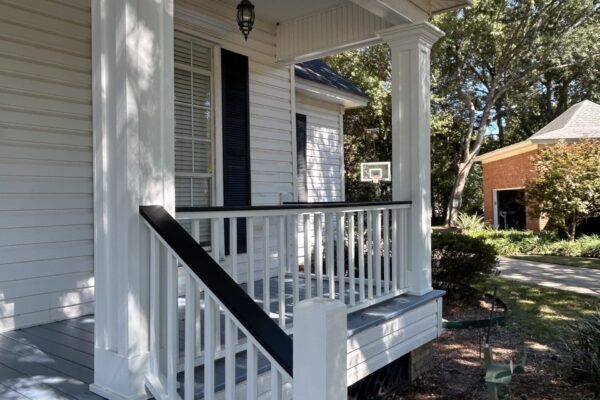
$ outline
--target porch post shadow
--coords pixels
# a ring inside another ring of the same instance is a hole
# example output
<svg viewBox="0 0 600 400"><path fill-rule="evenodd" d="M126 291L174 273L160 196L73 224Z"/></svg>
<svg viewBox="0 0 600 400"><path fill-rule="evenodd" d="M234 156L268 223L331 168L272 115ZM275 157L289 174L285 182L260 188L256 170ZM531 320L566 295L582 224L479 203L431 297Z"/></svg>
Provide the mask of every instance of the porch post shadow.
<svg viewBox="0 0 600 400"><path fill-rule="evenodd" d="M149 273L147 268L148 246L147 230L142 229L138 206L146 204L161 205L171 213L175 211L174 185L173 58L173 0L148 1L144 0L94 0L92 4L92 40L94 166L95 281L96 285L95 318L94 381L89 390L109 399L146 399L145 381L148 353Z"/></svg>
<svg viewBox="0 0 600 400"><path fill-rule="evenodd" d="M420 22L395 27L378 32L379 37L390 46L392 63L392 189L394 201L412 201L408 219L408 286L410 294L422 295L432 290L431 277L431 241L430 158L430 51L434 43L443 36L443 32L428 22Z"/></svg>

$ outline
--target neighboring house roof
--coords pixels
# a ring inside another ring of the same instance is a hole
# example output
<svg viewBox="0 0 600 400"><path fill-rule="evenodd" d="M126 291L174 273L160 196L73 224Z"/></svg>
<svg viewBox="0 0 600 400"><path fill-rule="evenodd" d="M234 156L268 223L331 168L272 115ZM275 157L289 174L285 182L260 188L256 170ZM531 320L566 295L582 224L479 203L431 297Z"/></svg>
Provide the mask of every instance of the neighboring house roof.
<svg viewBox="0 0 600 400"><path fill-rule="evenodd" d="M600 139L600 105L588 100L585 100L572 106L567 110L525 141L519 142L476 157L476 161L489 162L508 157L525 152L537 149L540 144L554 143L560 140L573 141L586 138L596 138Z"/></svg>
<svg viewBox="0 0 600 400"><path fill-rule="evenodd" d="M317 59L295 65L295 76L298 78L304 79L354 94L358 96L366 97L366 95L363 91L348 80L339 75L335 72L321 59Z"/></svg>
<svg viewBox="0 0 600 400"><path fill-rule="evenodd" d="M530 137L529 139L535 142L547 141L548 140L554 141L562 139L567 140L571 139L592 138L600 138L600 104L585 100L574 105L539 131Z"/></svg>

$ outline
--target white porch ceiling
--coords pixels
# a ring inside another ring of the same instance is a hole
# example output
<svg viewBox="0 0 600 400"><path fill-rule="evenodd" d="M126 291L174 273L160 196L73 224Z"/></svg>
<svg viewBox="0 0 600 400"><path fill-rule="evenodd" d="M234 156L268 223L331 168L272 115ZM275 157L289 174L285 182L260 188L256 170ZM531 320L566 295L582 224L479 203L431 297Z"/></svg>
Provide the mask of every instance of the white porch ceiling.
<svg viewBox="0 0 600 400"><path fill-rule="evenodd" d="M298 18L317 13L324 10L350 2L351 0L252 0L258 18L270 22L282 22ZM388 2L393 6L397 4L405 3L409 6L419 8L428 13L433 14L470 5L473 0L363 0L352 0L356 4L369 10L371 3L383 3L386 7ZM224 0L224 2L229 3L234 7L240 2L237 0Z"/></svg>

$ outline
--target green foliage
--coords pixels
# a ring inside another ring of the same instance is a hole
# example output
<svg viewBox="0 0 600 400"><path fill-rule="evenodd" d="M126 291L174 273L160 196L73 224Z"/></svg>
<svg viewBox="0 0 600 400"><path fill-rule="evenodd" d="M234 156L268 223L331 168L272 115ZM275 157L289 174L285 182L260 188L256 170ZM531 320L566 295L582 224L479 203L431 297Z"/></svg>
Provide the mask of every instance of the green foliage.
<svg viewBox="0 0 600 400"><path fill-rule="evenodd" d="M569 240L562 240L556 233L526 231L482 229L484 230L472 230L468 231L468 235L472 237L482 239L488 244L494 247L498 254L503 256L520 255L549 255L579 257L600 257L600 236L596 235L582 236L573 241Z"/></svg>
<svg viewBox="0 0 600 400"><path fill-rule="evenodd" d="M367 94L369 101L366 107L349 110L344 114L344 146L346 181L346 200L351 201L391 200L391 184L380 183L381 197L377 199L377 185L360 181L360 162L385 161L391 160L391 72L390 51L388 45L377 45L366 48L353 50L330 57L326 60L330 66L340 74L350 80L359 87Z"/></svg>
<svg viewBox="0 0 600 400"><path fill-rule="evenodd" d="M458 216L458 228L463 231L477 231L485 229L485 222L483 216L476 214L469 214L460 212Z"/></svg>
<svg viewBox="0 0 600 400"><path fill-rule="evenodd" d="M543 214L549 216L554 224L565 232L569 239L574 240L577 226L590 217L600 216L600 140L590 139L568 144L563 141L556 144L542 148L533 162L536 174L535 178L526 184L526 200L532 216L538 217Z"/></svg>
<svg viewBox="0 0 600 400"><path fill-rule="evenodd" d="M459 233L444 231L432 233L432 278L435 285L440 288L451 291L460 290L464 287L476 285L484 280L489 276L496 273L497 261L497 254L493 246L487 244L483 240Z"/></svg>
<svg viewBox="0 0 600 400"><path fill-rule="evenodd" d="M600 307L595 313L587 317L580 319L571 330L571 334L575 339L575 346L571 346L574 354L574 359L575 369L591 386L595 393L600 395Z"/></svg>
<svg viewBox="0 0 600 400"><path fill-rule="evenodd" d="M453 152L454 163L447 166L455 178L448 202L454 224L456 215L452 199L465 203L462 199L468 199L466 189L476 156L481 152L516 142L530 135L567 107L584 98L594 99L599 96L597 78L600 73L600 38L599 9L597 0L545 0L523 1L478 0L469 8L436 16L432 21L447 33L432 50L432 69L433 113L447 114L453 128L448 149Z"/></svg>

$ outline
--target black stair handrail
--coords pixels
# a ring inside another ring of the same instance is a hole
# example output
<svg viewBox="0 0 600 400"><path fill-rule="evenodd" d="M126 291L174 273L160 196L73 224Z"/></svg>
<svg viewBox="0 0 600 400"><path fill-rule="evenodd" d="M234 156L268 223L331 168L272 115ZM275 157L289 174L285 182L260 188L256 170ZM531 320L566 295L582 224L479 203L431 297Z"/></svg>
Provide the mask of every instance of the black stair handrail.
<svg viewBox="0 0 600 400"><path fill-rule="evenodd" d="M177 256L202 282L218 299L221 303L244 327L281 367L293 378L293 341L263 310L189 234L162 206L140 206L139 210L141 215Z"/></svg>

